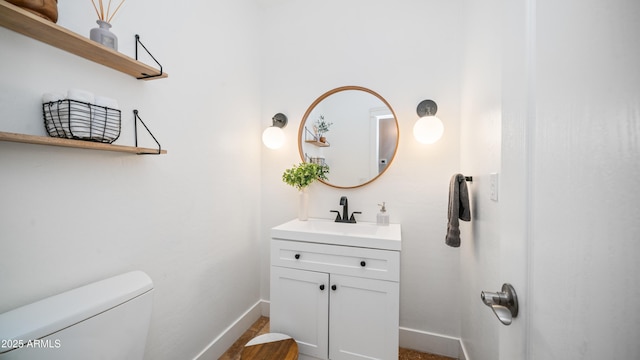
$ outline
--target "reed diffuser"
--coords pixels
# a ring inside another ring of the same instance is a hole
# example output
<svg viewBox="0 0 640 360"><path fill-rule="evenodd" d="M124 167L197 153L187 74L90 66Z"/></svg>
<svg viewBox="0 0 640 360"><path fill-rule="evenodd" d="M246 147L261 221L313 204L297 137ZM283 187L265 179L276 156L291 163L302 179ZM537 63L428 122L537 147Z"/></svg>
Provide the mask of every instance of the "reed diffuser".
<svg viewBox="0 0 640 360"><path fill-rule="evenodd" d="M97 23L99 27L91 29L90 34L90 39L117 51L118 47L118 40L115 34L110 31L111 26L111 21L126 0L122 0L111 14L111 9L112 1L109 0L106 7L106 12L103 0L99 0L97 5L95 0L91 0L98 17Z"/></svg>

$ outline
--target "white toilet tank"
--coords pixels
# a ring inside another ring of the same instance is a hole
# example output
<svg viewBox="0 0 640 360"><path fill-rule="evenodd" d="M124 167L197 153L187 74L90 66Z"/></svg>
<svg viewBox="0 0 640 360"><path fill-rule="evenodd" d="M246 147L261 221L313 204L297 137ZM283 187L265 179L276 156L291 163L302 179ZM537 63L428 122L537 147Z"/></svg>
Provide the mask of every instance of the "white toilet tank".
<svg viewBox="0 0 640 360"><path fill-rule="evenodd" d="M134 271L77 288L10 311L0 315L0 360L19 359L38 360L42 359L51 360L99 359L104 360L141 360L144 356L146 341L152 308L153 283L149 276L140 271Z"/></svg>

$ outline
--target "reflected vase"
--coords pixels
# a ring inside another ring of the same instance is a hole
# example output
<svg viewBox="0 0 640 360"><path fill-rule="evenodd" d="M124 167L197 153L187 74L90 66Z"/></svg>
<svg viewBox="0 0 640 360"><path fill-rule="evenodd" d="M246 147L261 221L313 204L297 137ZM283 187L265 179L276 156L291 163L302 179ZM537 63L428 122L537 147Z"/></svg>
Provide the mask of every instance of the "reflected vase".
<svg viewBox="0 0 640 360"><path fill-rule="evenodd" d="M118 41L117 36L110 31L111 25L107 22L101 20L97 20L98 28L94 28L90 30L90 39L117 51L118 49Z"/></svg>
<svg viewBox="0 0 640 360"><path fill-rule="evenodd" d="M308 193L307 189L301 189L298 194L299 198L298 211L298 220L303 221L307 221L308 219L309 194Z"/></svg>

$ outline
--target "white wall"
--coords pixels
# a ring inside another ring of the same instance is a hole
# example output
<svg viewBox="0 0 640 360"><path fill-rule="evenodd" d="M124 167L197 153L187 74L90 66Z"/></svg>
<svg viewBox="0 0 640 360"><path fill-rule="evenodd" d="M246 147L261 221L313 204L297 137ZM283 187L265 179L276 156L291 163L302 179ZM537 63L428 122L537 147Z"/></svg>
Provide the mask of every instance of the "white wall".
<svg viewBox="0 0 640 360"><path fill-rule="evenodd" d="M500 277L500 227L499 202L489 199L489 173L501 173L502 67L502 15L500 1L472 1L464 1L465 29L462 81L461 167L465 174L474 176L469 188L472 201L472 220L468 223L462 223L461 230L462 235L460 267L461 305L460 309L461 325L461 341L469 360L489 360L498 359L498 338L499 322L491 310L483 304L480 298L481 291L499 291L503 281Z"/></svg>
<svg viewBox="0 0 640 360"><path fill-rule="evenodd" d="M363 188L347 190L334 189L319 183L310 187L310 217L330 218L329 210L338 209L340 195L348 196L351 211L362 211L361 220L374 221L379 202L386 201L391 221L403 224L403 251L401 257L401 285L400 326L443 335L459 336L459 250L445 246L447 195L450 176L460 170L460 77L461 51L460 2L406 0L398 1L366 0L346 1L263 1L262 18L262 60L263 128L270 125L270 119L276 112L284 112L289 118L289 124L285 129L287 144L276 152L263 148L262 179L262 297L269 299L268 241L270 228L296 217L297 192L281 181L282 171L300 161L296 138L300 121L307 108L318 96L335 87L353 85L368 87L383 96L395 110L400 127L400 143L395 160L381 178ZM434 99L439 105L438 115L445 124L444 137L436 144L429 146L417 144L412 135L412 127L417 119L416 106L423 99Z"/></svg>
<svg viewBox="0 0 640 360"><path fill-rule="evenodd" d="M81 88L118 99L123 112L123 130L118 144L133 145L132 108L140 109L140 115L169 154L161 156L143 156L0 142L0 312L97 280L134 269L146 271L155 282L154 308L146 359L192 359L260 297L259 255L256 250L260 209L260 184L260 104L257 8L252 1L181 2L161 0L152 5L128 0L113 20L113 31L119 36L121 52L133 57L136 32L169 74L169 79L142 82L0 27L0 131L44 135L40 103L42 92ZM88 37L96 16L90 1L59 2L60 24Z"/></svg>
<svg viewBox="0 0 640 360"><path fill-rule="evenodd" d="M502 109L501 130L501 167L499 181L499 202L500 268L499 283L507 282L511 284L517 292L519 308L518 317L510 326L503 326L496 321L493 324L499 328L499 359L526 359L526 347L528 343L528 327L532 313L529 304L531 296L529 292L529 264L531 260L528 218L533 186L530 155L531 129L535 123L535 93L532 89L535 76L534 64L535 52L535 0L502 1L501 42L501 88Z"/></svg>
<svg viewBox="0 0 640 360"><path fill-rule="evenodd" d="M461 290L462 294L461 319L461 339L467 360L524 359L528 311L527 248L526 207L529 175L526 156L527 146L526 131L530 120L528 110L531 95L527 84L531 79L529 59L532 55L530 47L531 38L529 1L472 1L465 2L466 30L462 106L463 115L461 141L463 170L474 174L473 195L475 216L469 226L473 229L473 240L462 250L461 267ZM503 326L488 307L482 303L479 295L483 290L498 291L505 282L513 285L518 295L520 309L518 317L509 327ZM498 174L498 201L490 200L490 173Z"/></svg>

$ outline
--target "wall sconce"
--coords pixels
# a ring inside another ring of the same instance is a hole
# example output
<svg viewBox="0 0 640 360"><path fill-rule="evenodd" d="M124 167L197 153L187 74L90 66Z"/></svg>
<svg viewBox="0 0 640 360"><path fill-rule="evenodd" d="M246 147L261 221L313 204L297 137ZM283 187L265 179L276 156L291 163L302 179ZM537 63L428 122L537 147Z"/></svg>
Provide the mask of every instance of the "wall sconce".
<svg viewBox="0 0 640 360"><path fill-rule="evenodd" d="M271 149L277 149L281 147L284 143L285 137L284 133L282 129L287 125L288 121L287 116L281 113L278 113L272 117L273 125L264 130L262 136L262 140L265 146Z"/></svg>
<svg viewBox="0 0 640 360"><path fill-rule="evenodd" d="M414 136L418 142L425 144L432 144L439 140L443 136L444 128L442 121L434 115L437 113L437 104L431 100L424 100L417 105L417 113L420 118L415 124L413 130Z"/></svg>

